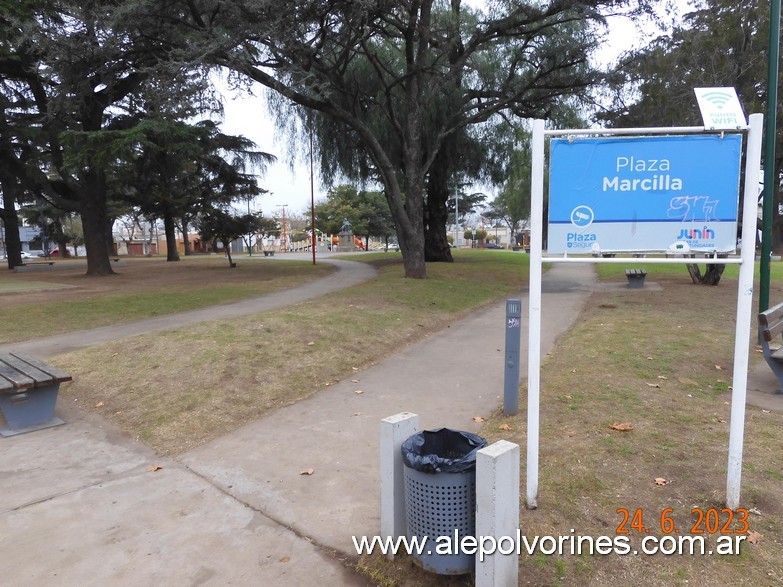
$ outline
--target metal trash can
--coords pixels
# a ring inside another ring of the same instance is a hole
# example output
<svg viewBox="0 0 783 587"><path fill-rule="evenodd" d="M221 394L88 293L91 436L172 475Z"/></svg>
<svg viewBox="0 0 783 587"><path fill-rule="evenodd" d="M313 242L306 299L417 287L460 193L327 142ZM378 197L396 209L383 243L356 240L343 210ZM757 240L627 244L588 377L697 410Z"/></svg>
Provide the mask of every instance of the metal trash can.
<svg viewBox="0 0 783 587"><path fill-rule="evenodd" d="M408 540L415 536L420 540L427 536L426 548L420 553L412 553L414 561L425 570L444 575L455 575L473 572L475 555L462 553L460 547L463 537L475 535L475 472L476 452L487 445L486 439L471 433L442 428L420 432L408 438L401 447L404 466L404 497Z"/></svg>

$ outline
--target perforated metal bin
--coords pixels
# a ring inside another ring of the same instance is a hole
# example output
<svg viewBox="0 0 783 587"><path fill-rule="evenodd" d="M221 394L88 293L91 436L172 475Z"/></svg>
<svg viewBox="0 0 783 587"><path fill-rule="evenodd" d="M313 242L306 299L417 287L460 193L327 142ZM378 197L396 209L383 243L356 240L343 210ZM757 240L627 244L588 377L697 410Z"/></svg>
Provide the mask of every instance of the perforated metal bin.
<svg viewBox="0 0 783 587"><path fill-rule="evenodd" d="M422 553L412 552L413 560L427 571L445 575L457 575L472 572L475 564L475 554L464 554L460 548L463 538L475 535L475 452L486 446L486 440L474 434L446 429L419 432L411 437L402 445L404 468L404 495L408 539L427 537L426 545Z"/></svg>

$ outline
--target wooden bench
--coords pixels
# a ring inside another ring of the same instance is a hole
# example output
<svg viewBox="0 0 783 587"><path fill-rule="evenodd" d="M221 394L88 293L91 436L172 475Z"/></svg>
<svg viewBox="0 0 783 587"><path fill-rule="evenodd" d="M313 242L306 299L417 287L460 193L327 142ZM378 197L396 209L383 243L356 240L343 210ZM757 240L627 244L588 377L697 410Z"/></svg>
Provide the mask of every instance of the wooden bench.
<svg viewBox="0 0 783 587"><path fill-rule="evenodd" d="M47 265L52 266L56 262L52 261L31 261L33 262L29 262L21 263L20 266L41 265Z"/></svg>
<svg viewBox="0 0 783 587"><path fill-rule="evenodd" d="M72 380L70 375L53 366L44 363L32 357L18 353L0 353L0 410L8 427L0 429L0 435L9 436L46 428L65 423L55 416L54 411L60 383Z"/></svg>
<svg viewBox="0 0 783 587"><path fill-rule="evenodd" d="M641 269L626 269L625 273L628 280L628 286L631 288L643 288L647 272Z"/></svg>
<svg viewBox="0 0 783 587"><path fill-rule="evenodd" d="M780 344L783 340L780 336L783 331L783 302L762 312L758 316L759 338L764 358L777 378L783 390L783 346L775 349L771 348L770 343L777 340ZM776 390L776 393L783 393L781 390Z"/></svg>

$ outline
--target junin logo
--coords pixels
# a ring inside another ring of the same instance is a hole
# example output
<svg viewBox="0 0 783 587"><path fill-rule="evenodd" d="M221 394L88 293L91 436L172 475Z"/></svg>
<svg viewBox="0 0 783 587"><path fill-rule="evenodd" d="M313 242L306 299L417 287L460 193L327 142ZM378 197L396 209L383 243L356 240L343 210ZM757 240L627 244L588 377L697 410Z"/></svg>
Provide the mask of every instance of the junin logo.
<svg viewBox="0 0 783 587"><path fill-rule="evenodd" d="M696 229L682 229L676 240L715 240L715 232L706 226L704 226L702 230Z"/></svg>
<svg viewBox="0 0 783 587"><path fill-rule="evenodd" d="M703 98L716 106L719 110L722 109L724 105L732 99L732 95L725 92L714 91L704 94Z"/></svg>

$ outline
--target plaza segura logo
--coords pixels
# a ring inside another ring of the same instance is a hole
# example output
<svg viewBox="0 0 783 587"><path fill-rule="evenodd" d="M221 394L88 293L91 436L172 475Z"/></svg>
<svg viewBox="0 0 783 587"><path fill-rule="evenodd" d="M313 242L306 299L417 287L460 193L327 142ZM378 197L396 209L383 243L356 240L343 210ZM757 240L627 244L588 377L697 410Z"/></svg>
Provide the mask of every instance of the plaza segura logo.
<svg viewBox="0 0 783 587"><path fill-rule="evenodd" d="M580 228L585 228L592 224L594 217L594 212L589 206L581 205L573 209L570 218L572 224Z"/></svg>
<svg viewBox="0 0 783 587"><path fill-rule="evenodd" d="M566 247L570 249L590 249L596 241L596 235L592 233L572 232L568 232L566 236ZM576 227L580 229L584 229L590 226L594 220L594 213L591 208L585 205L580 205L573 209L570 216L571 223Z"/></svg>
<svg viewBox="0 0 783 587"><path fill-rule="evenodd" d="M583 233L569 232L566 236L566 246L570 249L590 249L593 244L597 242L596 234L592 233Z"/></svg>

